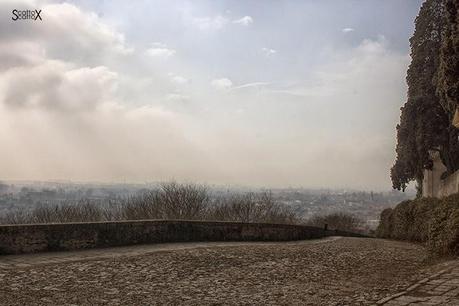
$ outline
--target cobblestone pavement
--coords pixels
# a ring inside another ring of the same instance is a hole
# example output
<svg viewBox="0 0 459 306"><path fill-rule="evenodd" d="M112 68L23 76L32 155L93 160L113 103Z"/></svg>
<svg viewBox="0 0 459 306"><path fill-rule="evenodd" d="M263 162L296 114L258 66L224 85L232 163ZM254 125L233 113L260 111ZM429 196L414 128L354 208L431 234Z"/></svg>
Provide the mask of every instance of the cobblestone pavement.
<svg viewBox="0 0 459 306"><path fill-rule="evenodd" d="M401 292L383 299L378 302L378 305L395 305L399 306L404 305L440 305L459 306L459 263L456 261L452 261L448 263L448 267L420 281Z"/></svg>
<svg viewBox="0 0 459 306"><path fill-rule="evenodd" d="M279 243L261 242L193 242L189 243L167 243L144 245L138 245L117 247L63 252L50 252L22 255L6 255L0 256L0 269L14 269L28 267L43 264L55 264L67 262L72 262L86 260L95 260L114 259L119 257L143 255L150 254L156 252L185 250L199 248L220 247L243 246L254 246L258 245L263 246L275 245ZM296 244L305 244L326 243L342 237L329 237L324 239L287 242L284 243L289 245Z"/></svg>
<svg viewBox="0 0 459 306"><path fill-rule="evenodd" d="M153 245L74 252L0 257L0 305L236 305L374 305L378 302L398 305L402 305L399 299L412 295L414 290L400 296L393 296L411 285L442 270L441 278L451 276L444 287L436 286L429 288L441 296L453 291L445 289L458 279L457 272L450 263L432 264L426 261L426 252L421 246L407 243L375 239L353 238L332 239L283 243L202 243ZM437 278L428 278L424 285L429 285ZM418 286L419 297L423 286ZM392 297L384 301L384 297Z"/></svg>

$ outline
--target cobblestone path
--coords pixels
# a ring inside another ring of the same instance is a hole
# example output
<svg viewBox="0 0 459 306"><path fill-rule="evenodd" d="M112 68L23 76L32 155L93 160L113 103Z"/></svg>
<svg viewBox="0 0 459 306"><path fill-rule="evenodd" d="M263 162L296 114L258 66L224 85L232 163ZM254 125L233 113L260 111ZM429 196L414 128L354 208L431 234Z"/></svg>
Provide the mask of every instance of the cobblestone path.
<svg viewBox="0 0 459 306"><path fill-rule="evenodd" d="M444 296L452 297L458 271L453 262L433 264L426 261L427 254L424 248L415 244L377 239L355 238L330 238L330 239L280 243L188 243L148 245L83 251L14 256L0 256L0 305L336 305L373 305L386 303L390 305L407 305L413 302L409 297L424 297L434 291L438 301ZM405 289L422 280L425 282L409 291ZM436 285L439 279L446 281Z"/></svg>
<svg viewBox="0 0 459 306"><path fill-rule="evenodd" d="M392 305L396 306L407 305L438 305L459 306L459 261L452 261L446 264L448 267L420 281L401 292L383 299L378 302L378 305Z"/></svg>
<svg viewBox="0 0 459 306"><path fill-rule="evenodd" d="M226 247L245 246L274 246L280 243L272 242L191 242L189 243L167 243L144 245L138 245L86 250L63 252L50 252L21 255L6 255L0 256L0 269L14 269L34 266L44 264L53 264L66 263L85 260L98 260L115 259L120 257L146 255L157 252L186 250L200 248ZM340 237L329 237L323 239L286 242L283 244L290 245L297 245L323 243L329 242L342 238Z"/></svg>

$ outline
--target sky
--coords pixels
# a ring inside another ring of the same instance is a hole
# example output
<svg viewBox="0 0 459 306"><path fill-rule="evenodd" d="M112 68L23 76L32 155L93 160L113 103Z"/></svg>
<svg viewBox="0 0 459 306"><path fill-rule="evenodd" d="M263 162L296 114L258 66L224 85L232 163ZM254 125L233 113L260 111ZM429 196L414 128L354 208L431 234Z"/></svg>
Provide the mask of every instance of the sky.
<svg viewBox="0 0 459 306"><path fill-rule="evenodd" d="M82 1L1 0L0 5L0 180L69 180L81 182L150 182L172 180L210 184L260 187L350 188L368 190L387 190L391 188L389 170L395 158L395 127L399 119L400 108L406 100L406 69L410 62L408 41L414 30L414 20L423 1L418 0L318 1ZM14 10L41 10L41 20L11 20Z"/></svg>

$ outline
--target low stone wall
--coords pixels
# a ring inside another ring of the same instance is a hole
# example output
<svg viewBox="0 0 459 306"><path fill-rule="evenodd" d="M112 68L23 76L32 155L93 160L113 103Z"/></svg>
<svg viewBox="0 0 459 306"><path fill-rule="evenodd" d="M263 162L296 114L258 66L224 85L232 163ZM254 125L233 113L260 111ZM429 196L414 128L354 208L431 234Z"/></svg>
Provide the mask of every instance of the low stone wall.
<svg viewBox="0 0 459 306"><path fill-rule="evenodd" d="M360 235L345 232L333 231L308 226L272 224L224 222L188 221L154 220L142 220L138 221L103 222L85 223L46 224L24 225L0 225L0 254L13 254L71 250L140 244L172 242L221 241L288 241L319 238L332 235L351 236L358 236Z"/></svg>

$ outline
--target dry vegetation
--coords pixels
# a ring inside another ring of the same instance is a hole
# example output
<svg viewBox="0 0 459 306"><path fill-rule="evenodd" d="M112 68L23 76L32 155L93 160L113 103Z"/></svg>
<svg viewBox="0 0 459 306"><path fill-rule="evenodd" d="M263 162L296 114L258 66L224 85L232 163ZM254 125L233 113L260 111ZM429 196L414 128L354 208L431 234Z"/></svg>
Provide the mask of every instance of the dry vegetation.
<svg viewBox="0 0 459 306"><path fill-rule="evenodd" d="M326 215L316 216L308 220L307 224L313 226L322 227L327 226L328 229L345 231L352 232L362 232L366 231L364 228L364 221L356 216L354 215L343 212L336 212L338 213L333 213Z"/></svg>
<svg viewBox="0 0 459 306"><path fill-rule="evenodd" d="M317 216L305 221L299 213L289 206L277 202L270 192L232 194L218 197L211 197L209 191L205 186L193 184L181 184L172 182L161 184L159 190L152 190L136 196L110 202L84 200L76 202L70 201L52 205L43 204L30 211L15 211L0 217L0 224L31 224L85 222L155 219L160 220L203 220L257 223L305 224L322 228L326 225L328 229L352 232L367 232L362 228L364 221L353 215L341 212L322 216Z"/></svg>
<svg viewBox="0 0 459 306"><path fill-rule="evenodd" d="M59 205L42 205L29 212L12 212L3 217L0 221L4 224L57 223L74 222L108 221L154 219L216 220L221 221L256 222L279 223L298 223L301 219L292 209L275 201L270 192L239 194L211 199L208 189L204 186L192 184L180 184L173 182L161 184L160 189L147 192L141 195L128 198L116 203L111 202L107 203L92 202L88 200L72 203L63 203Z"/></svg>

